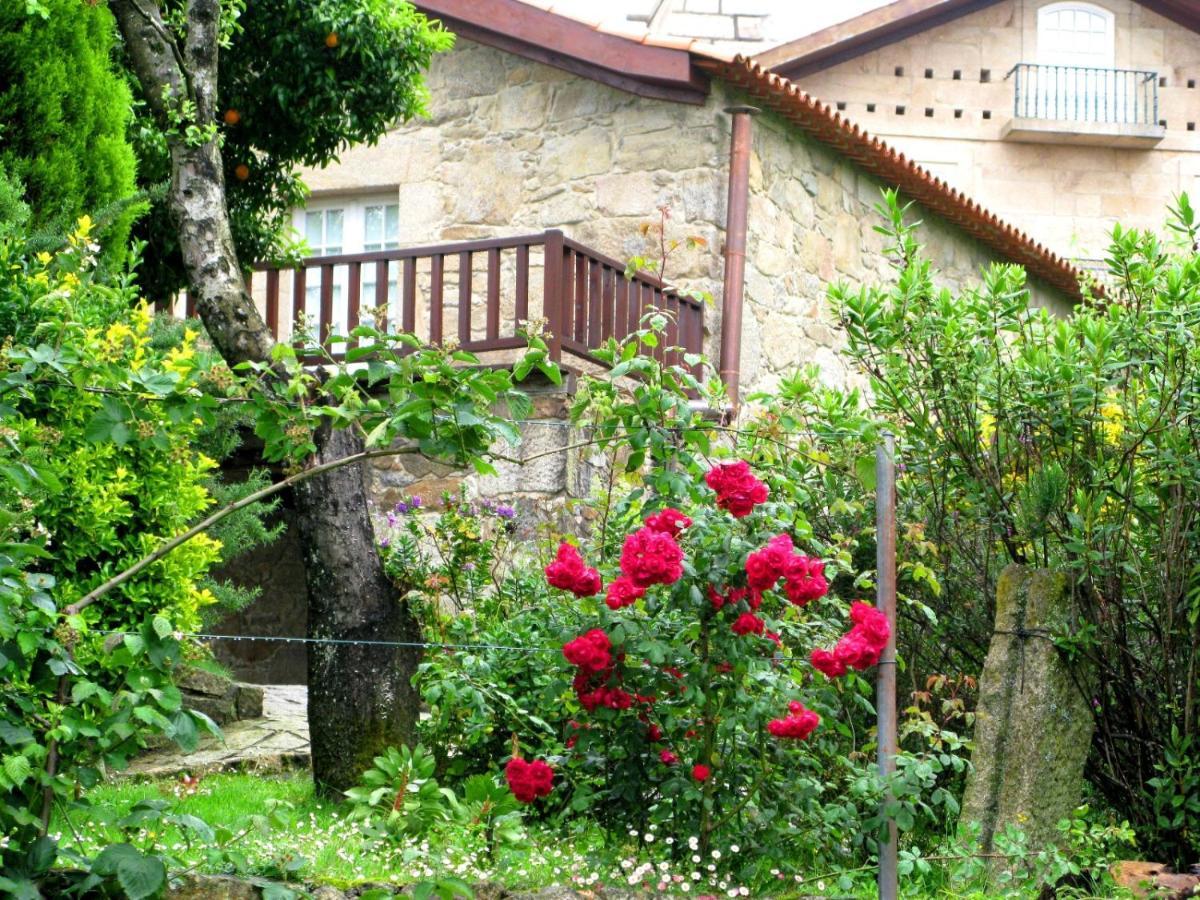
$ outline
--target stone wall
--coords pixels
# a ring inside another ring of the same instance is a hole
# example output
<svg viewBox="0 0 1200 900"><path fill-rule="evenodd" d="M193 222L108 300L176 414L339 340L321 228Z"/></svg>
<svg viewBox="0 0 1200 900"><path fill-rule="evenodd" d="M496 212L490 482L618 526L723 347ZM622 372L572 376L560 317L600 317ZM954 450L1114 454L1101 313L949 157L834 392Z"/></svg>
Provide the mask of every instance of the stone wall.
<svg viewBox="0 0 1200 900"><path fill-rule="evenodd" d="M367 475L377 530L381 537L386 533L385 514L400 501L419 496L427 515L437 515L445 494L502 500L516 509L515 540L534 552L564 533L581 534L587 529L591 511L574 501L587 495L607 470L603 457L586 448L566 449L583 441L583 436L567 419L568 394L564 389L535 382L524 386L535 406L530 418L520 424L521 440L517 446L497 445L496 451L514 459L538 458L525 465L502 461L496 463L497 474L484 476L409 455L376 459L369 464ZM281 515L287 527L279 541L237 557L213 575L248 587L259 586L263 592L258 600L215 625L213 634L264 637L305 637L307 621L307 593L304 562L288 492ZM301 684L307 681L306 645L284 641L219 639L211 642L216 658L241 680L263 684Z"/></svg>
<svg viewBox="0 0 1200 900"><path fill-rule="evenodd" d="M730 120L725 107L746 100L717 82L706 104L694 106L642 98L460 38L455 50L436 59L427 79L431 95L429 119L399 127L375 147L348 150L340 165L303 174L318 196L359 193L391 185L400 198L402 245L505 235L555 228L611 256L654 255L639 227L659 221L659 207L669 208L668 237L700 236L707 246L673 252L668 267L669 280L720 296ZM748 242L747 297L742 384L746 392L771 387L787 369L814 360L833 382L848 376L837 350L842 342L825 306L826 285L835 279L876 282L890 277L874 227L881 184L794 127L772 116L756 118ZM922 211L924 240L948 283L958 284L994 257L963 233ZM719 304L707 309L706 351L716 359ZM446 316L453 317L453 293L449 294Z"/></svg>
<svg viewBox="0 0 1200 900"><path fill-rule="evenodd" d="M776 115L761 115L754 119L754 145L751 159L746 278L747 307L742 346L742 383L750 389L771 390L781 376L801 364L817 363L826 382L839 385L854 377L840 351L845 339L828 309L827 286L841 281L853 285L887 285L895 275L884 254L885 238L873 229L884 221L874 208L881 202L884 184ZM909 220L921 220L919 239L938 270L937 283L955 289L978 281L978 273L997 257L993 252L925 209L915 206ZM1034 302L1064 311L1068 307L1060 294L1035 281L1030 282Z"/></svg>
<svg viewBox="0 0 1200 900"><path fill-rule="evenodd" d="M1113 224L1159 229L1171 198L1180 191L1200 194L1200 190L1200 36L1130 0L1104 0L1096 4L1114 13L1115 67L1157 71L1160 78L1158 118L1166 123L1166 137L1152 149L1017 143L1000 138L1014 111L1014 82L1005 75L1017 62L1037 62L1037 12L1051 0L1006 0L797 80L802 88L843 110L844 114L1057 252L1087 259L1101 259Z"/></svg>

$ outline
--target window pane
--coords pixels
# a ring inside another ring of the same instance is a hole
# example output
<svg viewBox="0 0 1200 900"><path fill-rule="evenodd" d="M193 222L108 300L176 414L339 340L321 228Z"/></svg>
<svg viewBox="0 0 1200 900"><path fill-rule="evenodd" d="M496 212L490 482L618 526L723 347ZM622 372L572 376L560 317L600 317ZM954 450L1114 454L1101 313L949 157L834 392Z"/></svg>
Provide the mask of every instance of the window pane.
<svg viewBox="0 0 1200 900"><path fill-rule="evenodd" d="M399 215L398 204L390 204L385 207L386 217L384 240L390 244L398 245L399 233Z"/></svg>
<svg viewBox="0 0 1200 900"><path fill-rule="evenodd" d="M307 212L305 216L305 239L312 249L317 250L323 245L323 232L322 228L323 216L322 212Z"/></svg>
<svg viewBox="0 0 1200 900"><path fill-rule="evenodd" d="M366 206L364 212L364 245L367 250L379 249L384 239L384 225L383 206Z"/></svg>
<svg viewBox="0 0 1200 900"><path fill-rule="evenodd" d="M326 239L327 245L337 245L339 248L343 241L343 229L344 211L340 209L331 209L326 212Z"/></svg>

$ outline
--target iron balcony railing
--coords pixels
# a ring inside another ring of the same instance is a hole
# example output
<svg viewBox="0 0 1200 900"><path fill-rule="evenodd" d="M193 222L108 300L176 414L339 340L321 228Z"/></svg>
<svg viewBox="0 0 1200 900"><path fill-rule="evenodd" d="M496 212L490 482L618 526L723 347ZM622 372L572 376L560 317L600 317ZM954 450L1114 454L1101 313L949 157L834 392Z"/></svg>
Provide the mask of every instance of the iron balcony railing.
<svg viewBox="0 0 1200 900"><path fill-rule="evenodd" d="M1158 73L1151 71L1040 64L1018 63L1005 76L1014 78L1014 117L1022 118L1129 125L1153 126L1158 124Z"/></svg>

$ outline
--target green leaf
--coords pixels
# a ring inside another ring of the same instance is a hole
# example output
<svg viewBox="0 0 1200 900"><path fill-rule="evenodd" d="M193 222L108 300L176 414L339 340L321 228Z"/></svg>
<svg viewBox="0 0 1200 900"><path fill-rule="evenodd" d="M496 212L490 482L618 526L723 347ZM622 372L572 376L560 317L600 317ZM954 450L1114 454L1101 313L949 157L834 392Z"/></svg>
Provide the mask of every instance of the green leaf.
<svg viewBox="0 0 1200 900"><path fill-rule="evenodd" d="M261 895L263 900L296 900L298 894L292 890L276 883L268 883L263 885Z"/></svg>
<svg viewBox="0 0 1200 900"><path fill-rule="evenodd" d="M5 773L14 786L20 787L32 774L32 767L28 758L22 755L16 754L4 757L2 766Z"/></svg>
<svg viewBox="0 0 1200 900"><path fill-rule="evenodd" d="M154 896L166 883L166 869L161 859L154 856L142 856L137 859L129 858L120 862L117 867L117 879L129 900L141 900Z"/></svg>
<svg viewBox="0 0 1200 900"><path fill-rule="evenodd" d="M855 475L866 490L873 491L876 489L876 481L875 458L869 454L857 457L854 464L855 468Z"/></svg>

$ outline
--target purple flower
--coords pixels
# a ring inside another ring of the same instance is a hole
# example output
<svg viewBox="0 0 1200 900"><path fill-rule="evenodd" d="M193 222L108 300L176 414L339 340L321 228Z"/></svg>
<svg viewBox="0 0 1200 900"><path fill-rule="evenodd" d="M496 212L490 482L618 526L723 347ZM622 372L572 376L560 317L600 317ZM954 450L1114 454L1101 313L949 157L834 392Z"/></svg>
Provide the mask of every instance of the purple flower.
<svg viewBox="0 0 1200 900"><path fill-rule="evenodd" d="M390 543L389 539L387 537L380 539L379 544L380 548L387 548Z"/></svg>
<svg viewBox="0 0 1200 900"><path fill-rule="evenodd" d="M511 519L515 517L515 510L513 506L505 504L497 505L494 511L497 516L504 519Z"/></svg>
<svg viewBox="0 0 1200 900"><path fill-rule="evenodd" d="M473 571L475 568L475 564L472 562L467 562L463 564L463 571Z"/></svg>
<svg viewBox="0 0 1200 900"><path fill-rule="evenodd" d="M414 496L410 498L410 508L413 510L420 508L422 505L422 501L420 496Z"/></svg>
<svg viewBox="0 0 1200 900"><path fill-rule="evenodd" d="M397 520L394 512L388 512L386 515L386 520L389 527L393 527L397 524Z"/></svg>

